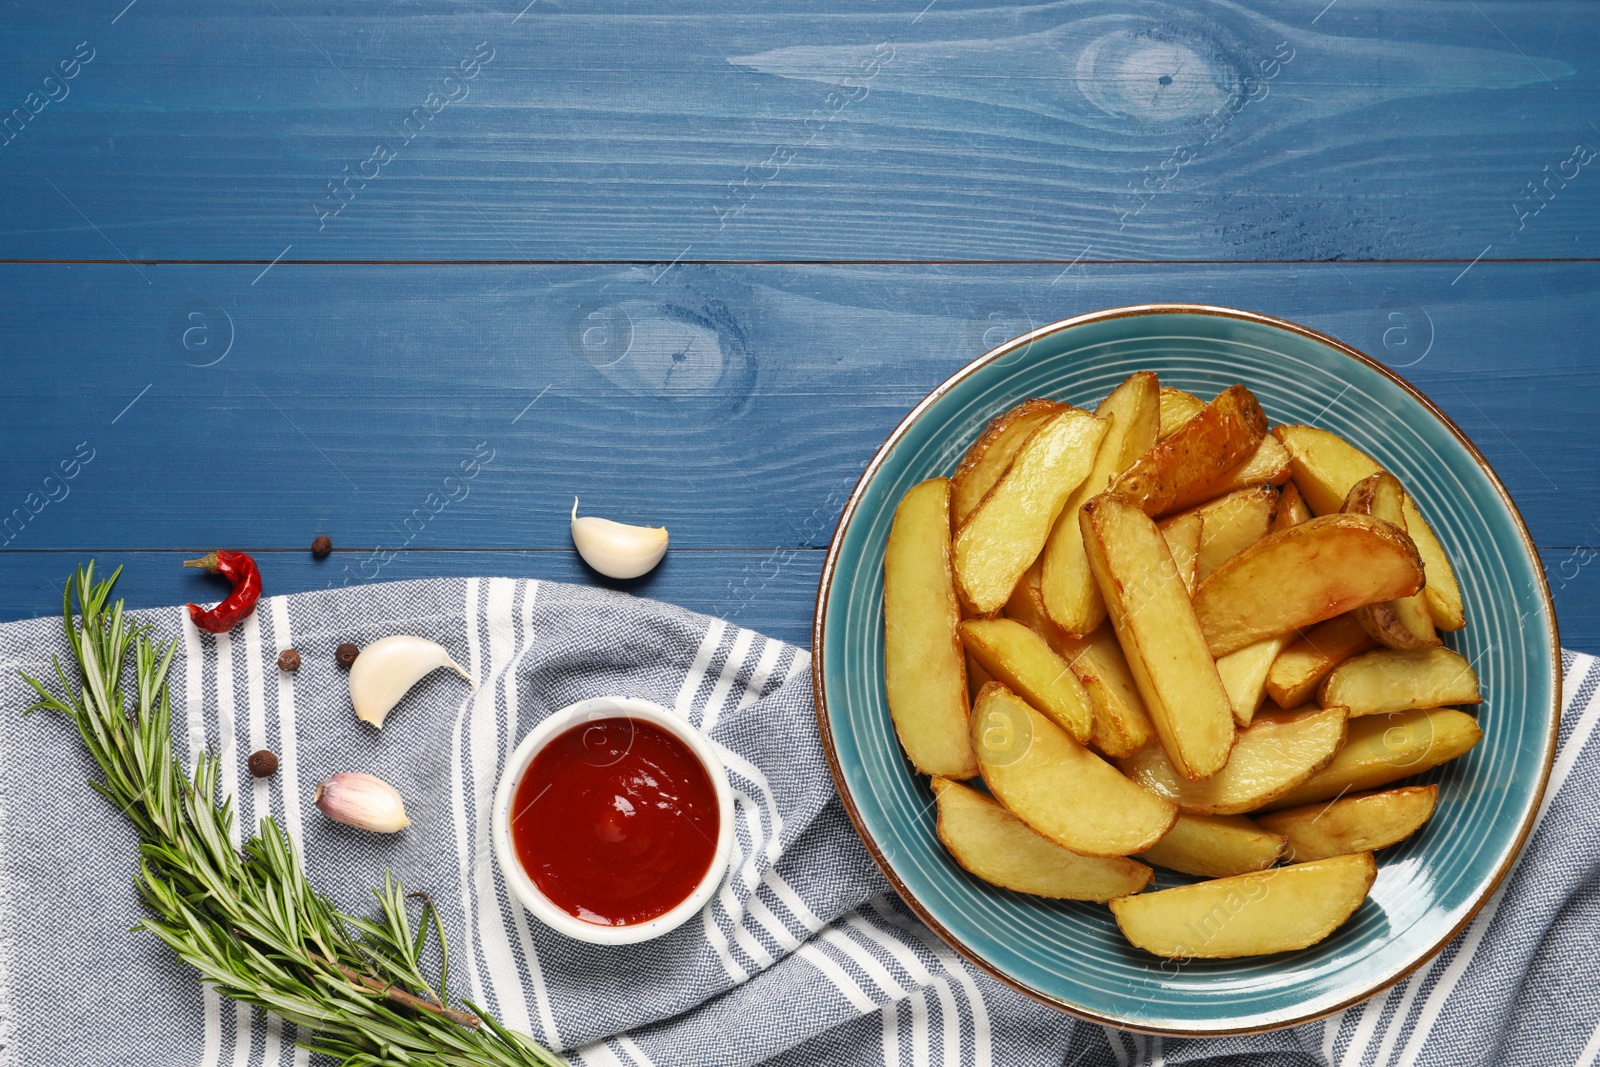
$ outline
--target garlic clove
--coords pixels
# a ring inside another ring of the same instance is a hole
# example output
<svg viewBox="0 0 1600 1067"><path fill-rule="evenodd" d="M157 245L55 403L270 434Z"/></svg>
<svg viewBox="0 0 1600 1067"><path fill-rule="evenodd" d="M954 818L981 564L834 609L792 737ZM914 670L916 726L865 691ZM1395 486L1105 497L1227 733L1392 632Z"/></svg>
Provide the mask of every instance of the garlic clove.
<svg viewBox="0 0 1600 1067"><path fill-rule="evenodd" d="M387 715L416 682L437 668L449 666L470 683L474 680L453 661L442 646L424 638L408 635L395 635L380 639L362 649L350 668L348 681L352 702L358 718L381 728Z"/></svg>
<svg viewBox="0 0 1600 1067"><path fill-rule="evenodd" d="M663 558L668 546L668 531L663 527L647 527L628 525L593 516L578 517L578 500L575 496L571 522L571 535L579 554L589 566L606 576L619 579L636 578L652 570Z"/></svg>
<svg viewBox="0 0 1600 1067"><path fill-rule="evenodd" d="M374 776L361 773L346 772L337 774L318 785L314 795L314 803L328 818L360 829L383 833L397 832L410 824L400 794L388 783Z"/></svg>

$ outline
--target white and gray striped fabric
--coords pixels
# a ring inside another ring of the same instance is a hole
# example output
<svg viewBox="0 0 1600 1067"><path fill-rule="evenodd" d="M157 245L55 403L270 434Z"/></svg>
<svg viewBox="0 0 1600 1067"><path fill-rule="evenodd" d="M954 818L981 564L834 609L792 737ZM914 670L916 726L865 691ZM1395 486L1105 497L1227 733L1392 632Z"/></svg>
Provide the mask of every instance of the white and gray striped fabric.
<svg viewBox="0 0 1600 1067"><path fill-rule="evenodd" d="M970 967L909 914L872 864L837 802L814 724L807 652L674 607L591 589L506 578L412 582L267 599L247 623L219 639L195 632L179 608L141 614L163 636L182 642L172 681L178 744L224 754L224 788L237 794L240 831L271 813L302 846L315 880L348 909L364 908L386 868L442 906L451 948L451 987L587 1067L748 1064L1118 1065L1209 1062L1277 1064L1595 1064L1600 1054L1600 990L1588 971L1600 960L1600 747L1596 660L1568 654L1562 745L1538 831L1503 891L1443 954L1379 998L1298 1030L1216 1041L1162 1039L1108 1030L1041 1007ZM15 713L31 701L16 671L44 672L65 649L57 619L0 626L0 782L0 1065L298 1067L311 1062L290 1028L219 999L148 935L128 932L137 918L134 839L117 813L84 783L94 769L67 721ZM611 693L645 697L672 708L710 733L731 769L738 810L737 849L724 887L700 918L657 942L614 949L575 944L543 929L506 895L491 855L485 820L499 769L516 742L543 716L580 698ZM378 731L354 720L334 646L407 631L439 640L479 683L475 693L444 672L429 676ZM367 835L327 821L309 805L315 782L345 769L379 774L405 795L413 826L395 836ZM280 753L280 773L255 782L242 769L246 754L261 747ZM276 670L277 651L294 646L305 661L295 676Z"/></svg>

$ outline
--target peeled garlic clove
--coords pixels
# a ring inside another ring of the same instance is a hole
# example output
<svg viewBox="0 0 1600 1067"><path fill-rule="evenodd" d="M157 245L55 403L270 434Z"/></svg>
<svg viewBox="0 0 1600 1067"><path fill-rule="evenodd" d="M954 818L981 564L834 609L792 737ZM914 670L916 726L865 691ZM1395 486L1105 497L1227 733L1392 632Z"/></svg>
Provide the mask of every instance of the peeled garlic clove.
<svg viewBox="0 0 1600 1067"><path fill-rule="evenodd" d="M353 705L358 718L381 728L388 713L416 682L436 668L448 666L471 683L473 679L451 660L443 646L424 638L407 635L395 635L380 639L362 649L350 668L348 681Z"/></svg>
<svg viewBox="0 0 1600 1067"><path fill-rule="evenodd" d="M636 578L650 571L661 561L668 546L668 531L663 527L644 527L623 524L593 516L578 517L578 500L575 496L572 512L571 531L573 541L580 555L589 566L606 576L619 579Z"/></svg>
<svg viewBox="0 0 1600 1067"><path fill-rule="evenodd" d="M403 801L397 790L382 779L362 773L346 772L337 774L318 785L314 795L314 804L331 819L360 829L384 833L393 833L411 824L405 813Z"/></svg>

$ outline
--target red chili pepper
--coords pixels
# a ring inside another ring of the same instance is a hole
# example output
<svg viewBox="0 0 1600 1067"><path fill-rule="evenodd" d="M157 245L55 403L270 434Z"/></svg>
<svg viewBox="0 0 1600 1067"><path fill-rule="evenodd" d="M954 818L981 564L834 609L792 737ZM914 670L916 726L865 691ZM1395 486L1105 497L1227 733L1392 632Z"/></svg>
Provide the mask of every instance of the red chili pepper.
<svg viewBox="0 0 1600 1067"><path fill-rule="evenodd" d="M213 633L224 633L249 616L254 610L262 589L260 572L253 558L243 552L215 551L200 559L187 561L182 566L202 568L212 573L220 573L233 584L229 595L213 609L206 610L193 603L187 605L192 620L198 629Z"/></svg>

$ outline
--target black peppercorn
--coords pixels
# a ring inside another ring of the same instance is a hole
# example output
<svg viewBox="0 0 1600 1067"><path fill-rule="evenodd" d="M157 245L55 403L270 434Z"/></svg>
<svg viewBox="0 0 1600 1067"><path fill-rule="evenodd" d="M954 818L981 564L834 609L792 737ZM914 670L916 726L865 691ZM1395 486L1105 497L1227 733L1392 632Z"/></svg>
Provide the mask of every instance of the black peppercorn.
<svg viewBox="0 0 1600 1067"><path fill-rule="evenodd" d="M333 546L330 538L325 535L319 535L313 539L311 546L311 551L314 558L319 559L325 558L331 553Z"/></svg>
<svg viewBox="0 0 1600 1067"><path fill-rule="evenodd" d="M347 642L338 646L335 656L336 660L341 667L348 669L352 666L359 654L360 650L356 644Z"/></svg>
<svg viewBox="0 0 1600 1067"><path fill-rule="evenodd" d="M295 649L290 648L282 651L277 660L278 667L285 672L293 672L298 670L301 664L301 657Z"/></svg>
<svg viewBox="0 0 1600 1067"><path fill-rule="evenodd" d="M279 767L279 760L274 752L264 749L255 752L248 758L247 765L252 776L256 778L264 778L273 775Z"/></svg>

